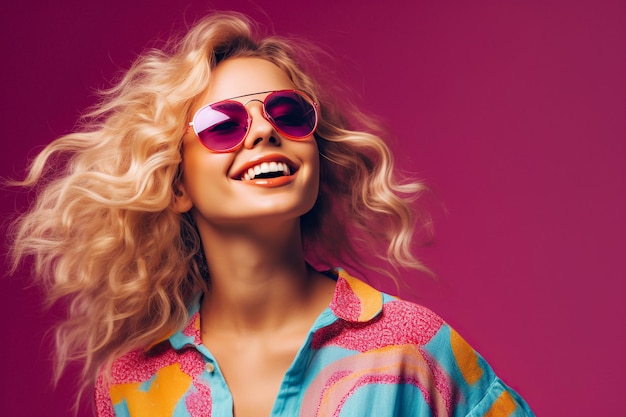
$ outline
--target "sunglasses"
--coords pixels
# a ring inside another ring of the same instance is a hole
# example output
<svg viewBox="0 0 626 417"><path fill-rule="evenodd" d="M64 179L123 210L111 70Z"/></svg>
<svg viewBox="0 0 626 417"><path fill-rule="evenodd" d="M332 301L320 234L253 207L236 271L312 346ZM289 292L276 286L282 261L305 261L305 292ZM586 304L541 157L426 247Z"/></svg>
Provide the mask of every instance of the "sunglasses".
<svg viewBox="0 0 626 417"><path fill-rule="evenodd" d="M222 153L234 151L242 144L248 133L252 119L245 106L252 101L257 101L263 104L263 116L279 133L292 140L299 140L309 137L316 129L318 121L318 105L303 92L296 90L279 90L277 91L267 91L243 95L205 105L198 110L189 124L193 129L203 145L213 152ZM252 99L243 104L233 99L269 93L264 100Z"/></svg>

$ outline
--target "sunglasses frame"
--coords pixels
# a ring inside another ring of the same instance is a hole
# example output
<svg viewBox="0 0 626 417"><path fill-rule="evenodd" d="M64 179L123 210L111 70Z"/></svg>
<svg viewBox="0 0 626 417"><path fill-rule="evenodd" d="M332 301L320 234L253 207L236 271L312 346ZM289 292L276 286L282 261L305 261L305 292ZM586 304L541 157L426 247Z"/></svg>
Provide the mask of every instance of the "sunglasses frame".
<svg viewBox="0 0 626 417"><path fill-rule="evenodd" d="M250 130L252 118L246 106L251 102L257 101L262 104L263 113L262 114L264 119L271 124L274 129L280 134L291 140L301 140L314 134L317 128L319 120L319 105L309 95L302 91L294 89L283 89L281 90L273 90L251 93L233 97L206 104L196 111L191 122L188 123L188 127L191 127L199 141L210 151L216 153L227 153L235 151L243 144ZM219 104L230 102L236 103L244 108L248 116L244 134L237 144L227 149L221 150L212 149L204 143L196 129L194 122L197 116L206 108ZM268 98L277 93L287 93L294 93L303 98L311 105L315 114L315 122L310 134L306 136L295 136L287 134L274 123L268 114L266 108L266 103ZM241 98L253 96L263 94L267 94L263 100L259 99L250 99L244 103L234 100Z"/></svg>

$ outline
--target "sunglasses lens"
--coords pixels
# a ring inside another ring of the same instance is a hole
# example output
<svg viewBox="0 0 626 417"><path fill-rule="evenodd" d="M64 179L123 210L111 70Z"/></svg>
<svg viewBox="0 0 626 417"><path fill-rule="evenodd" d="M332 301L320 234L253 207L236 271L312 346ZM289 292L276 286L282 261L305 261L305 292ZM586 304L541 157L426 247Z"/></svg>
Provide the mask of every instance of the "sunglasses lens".
<svg viewBox="0 0 626 417"><path fill-rule="evenodd" d="M271 121L277 129L287 136L294 138L302 138L310 136L316 128L317 120L317 115L315 107L303 95L290 91L280 91L271 94L265 101L265 110Z"/></svg>
<svg viewBox="0 0 626 417"><path fill-rule="evenodd" d="M248 123L248 114L245 108L242 104L231 101L226 101L212 104L201 109L196 115L193 122L194 128L202 143L208 148L214 151L221 152L227 151L236 147L245 136Z"/></svg>

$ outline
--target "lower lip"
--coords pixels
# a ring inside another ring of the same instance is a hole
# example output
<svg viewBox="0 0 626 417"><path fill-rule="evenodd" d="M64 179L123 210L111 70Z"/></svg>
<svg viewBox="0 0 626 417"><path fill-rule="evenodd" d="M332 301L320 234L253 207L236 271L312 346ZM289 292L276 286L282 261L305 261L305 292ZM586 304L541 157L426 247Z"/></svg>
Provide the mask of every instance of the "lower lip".
<svg viewBox="0 0 626 417"><path fill-rule="evenodd" d="M294 179L294 174L289 176L285 176L273 178L260 179L256 179L247 181L244 181L244 183L263 187L267 187L269 188L282 186L292 182Z"/></svg>

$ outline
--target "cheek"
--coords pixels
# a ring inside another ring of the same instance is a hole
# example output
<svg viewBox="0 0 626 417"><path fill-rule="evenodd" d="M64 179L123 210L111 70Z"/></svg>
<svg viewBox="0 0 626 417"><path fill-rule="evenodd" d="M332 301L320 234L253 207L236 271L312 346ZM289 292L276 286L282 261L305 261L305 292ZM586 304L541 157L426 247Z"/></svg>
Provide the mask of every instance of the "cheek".
<svg viewBox="0 0 626 417"><path fill-rule="evenodd" d="M216 154L210 152L200 144L193 143L183 148L183 160L181 164L181 188L192 202L194 206L201 204L203 200L208 200L215 197L214 195L219 189L221 183L227 180L228 169L232 161L232 155L228 154Z"/></svg>
<svg viewBox="0 0 626 417"><path fill-rule="evenodd" d="M320 157L316 147L315 152L311 157L311 173L309 183L306 189L306 194L305 198L310 204L309 210L313 206L316 201L319 194L320 180Z"/></svg>

